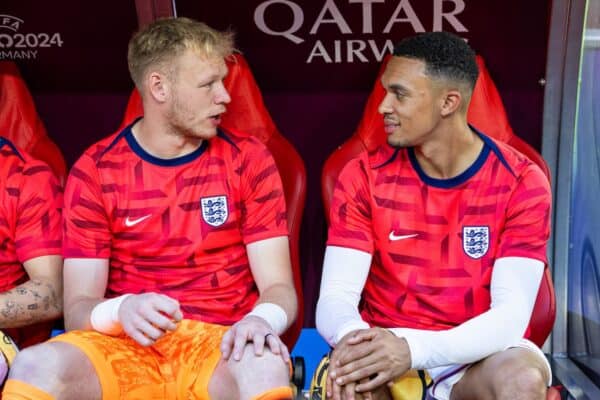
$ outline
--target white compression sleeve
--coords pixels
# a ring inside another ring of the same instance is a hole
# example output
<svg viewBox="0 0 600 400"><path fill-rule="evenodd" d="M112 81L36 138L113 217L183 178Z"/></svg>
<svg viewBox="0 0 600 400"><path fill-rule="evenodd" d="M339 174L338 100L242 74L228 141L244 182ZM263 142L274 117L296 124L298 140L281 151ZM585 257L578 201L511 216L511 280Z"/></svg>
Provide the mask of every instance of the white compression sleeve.
<svg viewBox="0 0 600 400"><path fill-rule="evenodd" d="M544 270L544 264L538 260L520 257L506 257L495 260L491 280L491 305L489 310L452 329L441 331L431 331L401 328L391 329L397 337L406 337L411 353L412 368L420 369L455 364L463 364L475 362L515 344L521 339L528 325L535 302Z"/></svg>
<svg viewBox="0 0 600 400"><path fill-rule="evenodd" d="M362 319L358 311L358 306L365 283L369 272L372 256L365 252L353 249L334 246L327 246L325 254L320 292L316 313L316 328L330 345L334 346L343 336L352 331L360 329L366 329L370 326Z"/></svg>

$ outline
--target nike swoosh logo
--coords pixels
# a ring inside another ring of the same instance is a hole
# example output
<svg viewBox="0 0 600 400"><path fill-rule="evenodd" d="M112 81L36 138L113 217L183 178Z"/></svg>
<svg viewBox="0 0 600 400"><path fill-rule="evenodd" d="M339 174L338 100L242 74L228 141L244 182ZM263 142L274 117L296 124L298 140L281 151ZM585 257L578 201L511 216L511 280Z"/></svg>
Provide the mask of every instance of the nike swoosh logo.
<svg viewBox="0 0 600 400"><path fill-rule="evenodd" d="M391 231L389 235L389 239L390 241L394 241L406 239L416 237L418 236L418 233L405 235L395 235L394 231Z"/></svg>
<svg viewBox="0 0 600 400"><path fill-rule="evenodd" d="M125 220L125 226L127 227L131 227L145 220L151 216L151 214L149 214L142 217L135 219L131 220L128 216Z"/></svg>

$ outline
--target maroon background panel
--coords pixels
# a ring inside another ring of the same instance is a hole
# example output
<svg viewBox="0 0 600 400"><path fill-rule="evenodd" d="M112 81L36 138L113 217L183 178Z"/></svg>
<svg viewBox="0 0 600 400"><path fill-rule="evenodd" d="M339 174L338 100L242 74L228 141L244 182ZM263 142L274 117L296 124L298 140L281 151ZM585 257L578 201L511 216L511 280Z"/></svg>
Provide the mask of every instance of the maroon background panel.
<svg viewBox="0 0 600 400"><path fill-rule="evenodd" d="M446 30L463 36L484 59L505 103L511 124L517 134L539 150L541 139L543 89L537 81L544 77L550 0L515 0L493 1L459 0L204 0L176 0L177 15L199 19L218 29L233 29L237 34L237 45L246 57L264 94L266 104L281 131L295 146L306 163L308 178L307 204L302 230L302 257L306 306L305 325L312 326L314 319L313 311L318 289L326 229L320 197L319 179L323 163L332 151L352 134L358 122L384 52L396 41L419 30ZM0 59L14 59L22 71L50 135L64 152L70 166L88 146L118 128L132 85L126 67L126 44L137 27L135 0L111 0L95 1L61 0L46 2L31 0L2 0L0 7Z"/></svg>
<svg viewBox="0 0 600 400"><path fill-rule="evenodd" d="M544 0L523 1L399 0L325 0L311 1L289 0L221 0L217 2L176 0L177 14L202 20L219 29L231 29L236 32L238 48L247 58L264 93L267 104L283 134L291 140L306 162L309 190L302 233L302 254L305 284L306 324L313 324L312 310L317 297L326 230L319 194L319 181L322 166L328 155L352 133L358 122L367 96L372 87L384 49L404 37L419 31L445 30L460 35L483 57L504 101L515 132L536 148L540 147L543 98L543 88L539 83L545 72L549 3ZM456 19L439 17L444 13Z"/></svg>
<svg viewBox="0 0 600 400"><path fill-rule="evenodd" d="M501 88L537 89L537 81L544 76L548 10L548 0L520 1L516 0L494 1L450 0L327 0L311 1L289 0L222 0L214 2L191 0L176 0L177 15L193 17L220 29L230 28L236 32L239 48L249 59L264 90L296 90L309 91L369 89L385 48L403 37L419 31L443 30L456 33L468 40L475 50L484 57Z"/></svg>
<svg viewBox="0 0 600 400"><path fill-rule="evenodd" d="M42 2L34 0L3 0L0 4L0 22L0 58L16 60L32 91L75 92L108 92L128 90L131 85L127 70L126 56L128 39L137 27L137 19L134 1L98 1L60 0L49 2ZM2 23L8 17L14 17L21 20L15 32ZM12 36L12 46L6 46L11 44L7 36ZM25 40L20 40L20 35L24 36Z"/></svg>

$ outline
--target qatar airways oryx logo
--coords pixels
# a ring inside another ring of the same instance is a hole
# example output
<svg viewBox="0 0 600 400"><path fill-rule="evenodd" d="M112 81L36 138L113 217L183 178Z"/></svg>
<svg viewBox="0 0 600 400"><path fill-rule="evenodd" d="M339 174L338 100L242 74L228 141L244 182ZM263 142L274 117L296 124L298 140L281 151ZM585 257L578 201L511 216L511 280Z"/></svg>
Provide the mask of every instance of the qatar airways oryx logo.
<svg viewBox="0 0 600 400"><path fill-rule="evenodd" d="M420 1L421 6L426 0L406 0L320 0L324 3L315 19L308 18L299 0L268 0L259 4L254 11L254 21L257 28L267 35L282 37L297 45L307 41L313 42L310 52L306 56L306 63L321 61L327 63L344 63L381 61L386 54L392 52L394 43L391 39L380 41L373 39L364 39L364 35L379 34L390 34L396 26L406 24L415 32L436 31L451 28L458 32L469 32L459 19L459 15L465 10L465 0L427 0L433 9L427 11L433 15L432 20L426 21L416 13L413 5ZM281 29L279 21L273 21L274 7L284 7L292 18L288 27ZM341 38L329 42L314 38L325 26L332 26L338 30ZM361 8L362 21L357 24L350 24L349 13L355 14L354 8ZM310 26L307 34L305 30Z"/></svg>
<svg viewBox="0 0 600 400"><path fill-rule="evenodd" d="M20 33L19 31L24 23L23 19L10 15L0 14L0 60L36 59L41 48L62 47L63 43L60 33Z"/></svg>

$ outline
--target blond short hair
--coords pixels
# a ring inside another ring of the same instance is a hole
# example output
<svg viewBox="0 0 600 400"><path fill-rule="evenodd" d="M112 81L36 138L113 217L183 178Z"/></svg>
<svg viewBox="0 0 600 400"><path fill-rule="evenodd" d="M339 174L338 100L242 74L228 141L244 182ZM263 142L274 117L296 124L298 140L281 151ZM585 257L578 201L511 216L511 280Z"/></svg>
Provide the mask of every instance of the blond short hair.
<svg viewBox="0 0 600 400"><path fill-rule="evenodd" d="M204 23L183 17L169 18L157 20L136 33L129 42L128 51L128 65L131 77L139 90L143 79L150 66L157 66L169 69L169 65L174 58L183 54L186 50L191 49L199 52L201 56L207 58L226 58L234 52L234 35L231 31L221 32L213 29Z"/></svg>

